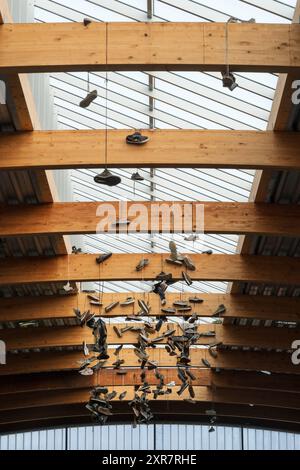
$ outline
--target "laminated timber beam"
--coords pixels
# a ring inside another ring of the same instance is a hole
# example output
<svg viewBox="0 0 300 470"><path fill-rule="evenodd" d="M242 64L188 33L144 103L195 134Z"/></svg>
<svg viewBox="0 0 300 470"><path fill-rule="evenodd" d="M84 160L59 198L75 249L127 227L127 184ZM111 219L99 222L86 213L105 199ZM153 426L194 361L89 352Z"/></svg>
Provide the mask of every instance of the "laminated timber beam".
<svg viewBox="0 0 300 470"><path fill-rule="evenodd" d="M159 202L137 201L123 203L121 207L118 201L107 201L105 202L87 202L57 203L32 206L23 206L13 207L0 204L0 218L1 222L0 233L1 238L11 237L43 235L60 235L106 233L124 232L129 233L182 233L188 231L197 231L203 223L203 233L243 234L290 237L296 237L300 235L300 206L296 205L213 202L185 202L169 201ZM111 208L117 220L123 220L122 214L126 203L127 220L131 222L129 225L118 228L109 220ZM190 223L190 230L186 229ZM179 212L179 217L175 218Z"/></svg>
<svg viewBox="0 0 300 470"><path fill-rule="evenodd" d="M202 370L205 370L201 359L208 359L212 368L218 368L227 370L231 370L235 369L253 371L268 371L272 373L300 375L300 367L292 364L291 358L291 354L284 352L284 353L225 350L219 350L217 358L212 358L207 349L192 349L191 353L192 367L196 366ZM18 374L23 375L35 373L62 371L78 370L83 359L83 355L82 351L57 351L53 350L48 352L41 351L37 353L32 352L30 353L7 354L7 364L0 367L0 376L8 376ZM156 350L150 351L150 360L159 361L160 368L167 367L176 367L176 358L172 357L164 350ZM126 353L126 368L141 367L137 357L132 351ZM112 365L113 360L107 366Z"/></svg>
<svg viewBox="0 0 300 470"><path fill-rule="evenodd" d="M214 336L205 337L207 336L200 337L196 344L209 346L218 343L222 343L222 346L234 346L278 350L291 350L293 341L299 339L300 331L298 328L274 328L237 326L216 324L198 326L197 332L202 334L214 332ZM5 342L7 351L47 348L76 346L80 346L85 342L89 345L93 345L95 340L91 329L78 326L48 327L15 329L9 328L1 330L1 340ZM115 331L112 325L107 325L107 345L128 345L137 344L139 336L139 331L126 331L120 338ZM143 327L143 322L115 323L115 326L120 330L125 327ZM132 349L123 349L120 354L125 361L125 365L134 352ZM175 330L174 335L178 336L182 335L182 331L179 326L166 323L169 329ZM164 326L159 333L151 334L148 339L153 340L160 337L168 329ZM116 358L112 355L107 364L112 364ZM167 338L164 338L157 344L167 344Z"/></svg>
<svg viewBox="0 0 300 470"><path fill-rule="evenodd" d="M135 386L141 384L140 372L140 368L126 368L126 375L118 375L114 369L105 368L100 371L95 372L93 376L82 376L76 371L70 371L6 376L0 377L0 395L6 395L11 394L16 395L31 392L35 392L67 390L72 390L86 388L92 388L101 383L102 386ZM190 368L195 377L192 385L199 386L204 386L225 389L239 389L267 391L267 390L287 393L300 394L300 376L288 374L281 374L263 375L256 372L234 371L224 370L220 373L208 369ZM175 382L176 386L182 383L178 377L178 373L177 368L161 368L160 366L159 371L164 377L165 383ZM159 382L154 373L145 369L144 371L146 375L145 381L151 385L157 385Z"/></svg>
<svg viewBox="0 0 300 470"><path fill-rule="evenodd" d="M234 389L213 389L209 387L194 386L195 400L200 403L206 403L245 404L252 404L258 406L293 409L300 410L300 399L299 394L288 393L288 400L285 393L277 392L261 391ZM78 404L83 405L89 401L91 389L88 387L80 389L57 391L46 391L42 393L29 392L25 393L21 396L9 394L1 396L0 407L0 411L30 408L37 408L45 406L54 406ZM112 413L114 410L114 403L119 403L118 396L124 391L128 392L123 402L132 401L136 392L135 387L131 386L112 386L108 387L109 391L116 391L118 395L112 402ZM189 398L189 393L186 389L180 397L177 393L178 388L173 388L172 393L166 396L159 396L156 401L165 403L170 401L177 402L179 409L183 400ZM151 394L149 398L150 403L154 400Z"/></svg>
<svg viewBox="0 0 300 470"><path fill-rule="evenodd" d="M91 416L82 404L78 405L48 406L37 408L33 408L3 411L0 415L0 429L3 434L15 431L35 429L40 428L44 429L50 426L57 426L87 424L91 424ZM218 404L214 404L217 413L219 425L241 425L293 431L295 432L299 431L300 414L297 410L257 406L242 405ZM156 422L177 423L181 422L185 424L191 422L208 424L208 419L205 412L208 408L207 404L199 402L197 406L184 402L178 408L178 402L169 401L167 407L165 402L151 402L151 409L154 413L156 418ZM127 423L132 424L132 412L126 403L115 403L114 407L116 414L110 417L109 423Z"/></svg>
<svg viewBox="0 0 300 470"><path fill-rule="evenodd" d="M72 281L147 280L153 280L164 269L173 275L174 281L182 279L182 267L173 266L166 263L167 254L146 254L115 254L99 266L96 262L97 255L82 254L57 256L53 258L35 257L30 257L19 259L6 258L1 261L0 272L0 285L28 284L35 283ZM300 258L241 255L210 255L203 254L191 256L196 266L196 271L190 271L192 280L236 281L247 281L284 284L300 284ZM149 264L142 272L137 272L135 268L142 259L149 259Z"/></svg>
<svg viewBox="0 0 300 470"><path fill-rule="evenodd" d="M100 23L94 22L87 26L80 23L5 24L0 27L0 73L64 72L68 71L105 70L192 70L219 71L226 66L226 29L228 26L228 61L234 71L267 72L275 73L296 70L300 67L299 43L300 39L300 25L265 24L189 23Z"/></svg>
<svg viewBox="0 0 300 470"><path fill-rule="evenodd" d="M226 311L221 317L231 319L237 318L280 321L299 322L300 318L300 299L293 297L256 296L221 294L200 294L199 296L204 302L200 304L193 304L192 312L202 317L212 317L218 306L222 304L226 306ZM67 318L75 319L73 309L78 308L83 312L88 308L99 315L99 308L92 305L84 292L77 295L43 296L37 297L15 297L7 299L0 299L0 323L16 322L20 321ZM137 301L145 299L144 293L104 293L101 298L104 307L113 302L122 302L134 294L135 304L124 307L118 306L109 312L105 312L103 307L100 312L102 317L108 318L113 317L124 317L136 313L139 309ZM155 294L148 293L146 299L151 308L149 315L156 316L161 308L159 297ZM187 294L183 295L166 293L166 307L172 307L174 301L179 299L188 301L191 296ZM190 316L191 312L178 313L169 316Z"/></svg>
<svg viewBox="0 0 300 470"><path fill-rule="evenodd" d="M76 371L36 374L9 376L0 378L0 396L10 394L14 395L31 392L35 392L67 390L73 390L87 388L92 388L101 383L102 386L133 386L142 384L140 376L141 372L139 368L128 368L125 375L117 375L115 370L111 369L103 369L99 372L95 372L93 376L82 376ZM210 386L212 382L211 378L212 372L207 369L198 369L194 368L192 370L196 378L192 383L197 386ZM164 375L166 384L174 381L178 386L183 382L179 381L177 369L173 368L159 368L160 373ZM159 382L154 373L145 369L146 379L150 385L157 385ZM285 390L292 389L295 380L300 380L300 376L293 381L289 381Z"/></svg>
<svg viewBox="0 0 300 470"><path fill-rule="evenodd" d="M108 130L107 161L107 166L113 168L148 168L182 167L189 168L233 168L291 170L300 168L298 153L300 139L299 133L250 131L194 130L144 130L143 132L150 137L150 141L144 146L130 146L125 143L128 130ZM105 158L106 134L104 130L62 130L58 131L46 131L22 132L11 134L7 133L0 136L0 153L6 156L0 160L0 170L41 169L99 168L105 166Z"/></svg>

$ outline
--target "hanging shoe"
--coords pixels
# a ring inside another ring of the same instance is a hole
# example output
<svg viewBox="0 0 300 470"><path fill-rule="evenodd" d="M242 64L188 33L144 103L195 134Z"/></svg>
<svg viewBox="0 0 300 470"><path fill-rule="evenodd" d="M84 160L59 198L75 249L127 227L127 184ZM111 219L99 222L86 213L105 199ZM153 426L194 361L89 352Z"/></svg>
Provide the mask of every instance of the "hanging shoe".
<svg viewBox="0 0 300 470"><path fill-rule="evenodd" d="M210 249L208 250L202 251L201 254L203 254L212 255L213 253L214 252Z"/></svg>
<svg viewBox="0 0 300 470"><path fill-rule="evenodd" d="M189 307L189 306L188 302L179 300L178 301L174 301L173 304L174 307L182 308Z"/></svg>
<svg viewBox="0 0 300 470"><path fill-rule="evenodd" d="M211 365L207 359L203 358L202 357L202 362L205 367L210 368L211 368Z"/></svg>
<svg viewBox="0 0 300 470"><path fill-rule="evenodd" d="M149 265L149 260L147 259L142 259L138 264L136 267L136 271L138 271L138 272L142 270L148 265Z"/></svg>
<svg viewBox="0 0 300 470"><path fill-rule="evenodd" d="M136 172L132 174L131 179L132 180L136 182L139 182L144 181L144 177L139 174L139 172Z"/></svg>
<svg viewBox="0 0 300 470"><path fill-rule="evenodd" d="M135 303L135 299L132 297L128 297L125 301L120 303L120 305L121 307L126 306L133 305Z"/></svg>
<svg viewBox="0 0 300 470"><path fill-rule="evenodd" d="M194 399L195 397L195 393L192 385L190 384L188 388L189 393L191 398Z"/></svg>
<svg viewBox="0 0 300 470"><path fill-rule="evenodd" d="M176 259L176 260L174 259L168 258L164 260L169 264L175 265L178 266L182 266L183 262L182 264L182 261Z"/></svg>
<svg viewBox="0 0 300 470"><path fill-rule="evenodd" d="M113 329L119 338L122 338L122 333L114 324Z"/></svg>
<svg viewBox="0 0 300 470"><path fill-rule="evenodd" d="M114 186L119 185L117 184L121 183L121 178L118 176L114 175L107 169L106 168L103 172L95 176L94 180L96 183L106 185L111 187Z"/></svg>
<svg viewBox="0 0 300 470"><path fill-rule="evenodd" d="M149 315L151 308L144 300L138 300L138 304L143 311L146 315Z"/></svg>
<svg viewBox="0 0 300 470"><path fill-rule="evenodd" d="M88 18L84 18L83 22L84 26L87 26L92 23L92 20Z"/></svg>
<svg viewBox="0 0 300 470"><path fill-rule="evenodd" d="M119 396L119 400L121 401L124 400L125 396L126 398L127 392L128 391L126 391L122 392Z"/></svg>
<svg viewBox="0 0 300 470"><path fill-rule="evenodd" d="M167 282L172 281L172 279L173 277L171 273L168 273L168 274L162 271L163 272L161 272L156 276L155 280L158 281L163 281Z"/></svg>
<svg viewBox="0 0 300 470"><path fill-rule="evenodd" d="M198 297L191 297L190 299L189 297L189 302L193 304L199 304L204 302L204 300Z"/></svg>
<svg viewBox="0 0 300 470"><path fill-rule="evenodd" d="M182 273L182 277L184 281L185 281L188 286L191 286L193 282L189 275L183 271Z"/></svg>
<svg viewBox="0 0 300 470"><path fill-rule="evenodd" d="M177 308L177 312L179 313L183 313L190 312L192 309L192 307L190 306L186 307L181 307Z"/></svg>
<svg viewBox="0 0 300 470"><path fill-rule="evenodd" d="M169 243L169 247L171 254L171 259L175 261L178 260L178 254L177 247L174 241L170 241Z"/></svg>
<svg viewBox="0 0 300 470"><path fill-rule="evenodd" d="M184 382L181 386L179 390L178 389L177 393L180 397L184 391L189 387L189 383L188 382Z"/></svg>
<svg viewBox="0 0 300 470"><path fill-rule="evenodd" d="M122 344L118 346L115 350L113 354L116 356L118 356L123 347L123 344Z"/></svg>
<svg viewBox="0 0 300 470"><path fill-rule="evenodd" d="M236 84L236 79L234 75L230 72L229 73L225 72L222 72L222 77L223 87L227 88L231 91L234 91L238 86L237 82Z"/></svg>
<svg viewBox="0 0 300 470"><path fill-rule="evenodd" d="M85 108L89 107L90 104L98 97L98 93L97 90L92 90L94 91L89 92L85 98L81 101L79 105L81 108Z"/></svg>
<svg viewBox="0 0 300 470"><path fill-rule="evenodd" d="M112 256L112 252L103 254L96 258L96 260L97 264L101 264L102 263L108 259Z"/></svg>
<svg viewBox="0 0 300 470"><path fill-rule="evenodd" d="M210 355L215 359L218 357L218 353L217 353L216 349L209 347L208 350Z"/></svg>
<svg viewBox="0 0 300 470"><path fill-rule="evenodd" d="M199 240L199 236L195 234L191 234L191 235L185 237L184 240L186 241L190 241L195 242L198 238Z"/></svg>
<svg viewBox="0 0 300 470"><path fill-rule="evenodd" d="M161 312L166 314L169 315L175 315L176 313L176 309L170 308L161 308Z"/></svg>
<svg viewBox="0 0 300 470"><path fill-rule="evenodd" d="M89 349L85 341L83 343L83 348L84 356L87 356L85 357L89 356Z"/></svg>
<svg viewBox="0 0 300 470"><path fill-rule="evenodd" d="M119 306L119 302L117 300L116 302L112 302L112 303L105 307L105 312L107 313L114 309L118 304Z"/></svg>
<svg viewBox="0 0 300 470"><path fill-rule="evenodd" d="M149 137L143 136L142 135L140 132L136 131L131 135L128 135L126 138L126 143L128 144L141 145L146 143L149 141Z"/></svg>
<svg viewBox="0 0 300 470"><path fill-rule="evenodd" d="M212 317L218 317L223 314L226 313L226 308L222 303L212 315Z"/></svg>
<svg viewBox="0 0 300 470"><path fill-rule="evenodd" d="M192 271L195 271L196 269L195 265L194 264L191 259L188 256L184 256L183 260L183 264L187 267L186 268Z"/></svg>
<svg viewBox="0 0 300 470"><path fill-rule="evenodd" d="M188 369L186 369L186 373L189 377L191 380L196 380L196 378L194 374Z"/></svg>

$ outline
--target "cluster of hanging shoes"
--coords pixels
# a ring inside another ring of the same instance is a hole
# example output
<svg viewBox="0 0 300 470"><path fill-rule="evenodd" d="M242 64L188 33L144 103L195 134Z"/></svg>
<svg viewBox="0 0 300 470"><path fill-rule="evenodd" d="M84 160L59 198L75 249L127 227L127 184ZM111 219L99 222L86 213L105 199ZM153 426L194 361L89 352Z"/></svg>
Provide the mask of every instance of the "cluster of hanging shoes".
<svg viewBox="0 0 300 470"><path fill-rule="evenodd" d="M130 326L126 325L122 328L114 324L113 329L119 339L129 332L136 332L138 337L133 350L139 361L141 373L141 384L135 392L134 398L128 403L133 412L133 425L149 423L153 418L150 405L150 400L156 399L160 396L171 394L175 383L165 383L165 378L158 370L159 365L156 361L150 360L149 348L153 349L161 344L165 344L165 349L169 355L176 357L178 376L181 384L176 393L180 396L188 389L189 396L183 400L192 404L196 404L193 382L196 378L191 369L191 362L190 347L196 344L201 344L201 338L215 338L215 331L208 331L199 333L197 323L198 315L194 313L182 325L178 323L177 328L168 326L164 332L160 333L162 327L167 320L167 314L174 314L174 309L164 309L165 315L159 315L154 322L146 321L140 326ZM96 371L104 367L109 357L107 353L107 332L106 325L103 319L97 318L89 310L82 313L77 309L73 309L82 326L86 326L92 329L95 339L95 343L92 350L97 355L91 356L88 348L84 344L84 352L87 357L80 366L79 371L82 375L91 375ZM117 397L116 391L109 393L107 388L98 386L92 392L91 397L86 407L91 413L94 420L100 424L105 424L109 417L113 414L111 400ZM191 305L201 304L205 301L196 295L187 301L179 299L173 302L173 306L178 313L192 310ZM126 375L126 369L122 368L126 361L119 356L124 345L120 344L114 352L116 359L111 365L118 375ZM134 297L128 297L123 302L113 301L103 309L107 313L118 306L127 307L136 303ZM149 315L151 308L144 300L138 298L138 305L143 316ZM146 379L146 371L153 371L158 382L155 388L150 386ZM90 293L88 297L91 306L103 306L102 301L98 296ZM221 343L211 343L208 350L213 359L217 357L217 347L221 346ZM225 313L227 308L221 304L212 315L218 317ZM214 430L213 426L216 420L216 415L209 416L210 432ZM211 368L211 363L206 358L202 358L202 365L207 368ZM119 400L124 400L127 394L126 390L119 395ZM182 334L178 334L178 328L182 330Z"/></svg>
<svg viewBox="0 0 300 470"><path fill-rule="evenodd" d="M112 186L116 186L121 183L121 179L119 176L115 175L106 167L103 172L95 176L94 181L98 184L100 184L112 187ZM126 143L130 145L141 145L145 144L149 141L149 137L142 135L139 131L135 131L134 133L126 137ZM135 182L140 182L144 181L144 177L137 171L131 175L131 180Z"/></svg>

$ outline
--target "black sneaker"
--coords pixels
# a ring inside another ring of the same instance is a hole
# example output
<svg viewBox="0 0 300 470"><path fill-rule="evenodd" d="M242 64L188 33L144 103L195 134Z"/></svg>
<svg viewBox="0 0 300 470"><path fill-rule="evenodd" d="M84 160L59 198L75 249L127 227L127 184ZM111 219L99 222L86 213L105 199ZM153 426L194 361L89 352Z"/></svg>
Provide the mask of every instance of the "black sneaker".
<svg viewBox="0 0 300 470"><path fill-rule="evenodd" d="M79 106L82 108L86 108L98 97L98 93L97 90L92 90L94 91L89 92L85 98L80 102Z"/></svg>
<svg viewBox="0 0 300 470"><path fill-rule="evenodd" d="M226 313L226 309L225 305L221 304L217 309L212 315L212 317L220 317L222 315Z"/></svg>
<svg viewBox="0 0 300 470"><path fill-rule="evenodd" d="M231 91L234 91L238 86L237 82L236 84L236 79L234 75L230 72L228 73L222 72L222 77L223 87L227 88Z"/></svg>
<svg viewBox="0 0 300 470"><path fill-rule="evenodd" d="M112 253L111 252L103 254L96 258L96 260L97 264L101 264L102 263L108 259L112 256Z"/></svg>
<svg viewBox="0 0 300 470"><path fill-rule="evenodd" d="M105 185L110 186L110 187L115 186L121 183L121 178L118 176L114 175L107 169L105 169L102 173L98 174L94 179L94 180L96 183Z"/></svg>
<svg viewBox="0 0 300 470"><path fill-rule="evenodd" d="M126 138L126 143L128 144L141 145L146 143L149 141L149 137L145 136L141 136L143 135L139 132L137 131L132 134L133 135L128 135Z"/></svg>
<svg viewBox="0 0 300 470"><path fill-rule="evenodd" d="M136 172L132 174L131 179L132 180L136 182L144 181L144 177L139 174L139 172Z"/></svg>

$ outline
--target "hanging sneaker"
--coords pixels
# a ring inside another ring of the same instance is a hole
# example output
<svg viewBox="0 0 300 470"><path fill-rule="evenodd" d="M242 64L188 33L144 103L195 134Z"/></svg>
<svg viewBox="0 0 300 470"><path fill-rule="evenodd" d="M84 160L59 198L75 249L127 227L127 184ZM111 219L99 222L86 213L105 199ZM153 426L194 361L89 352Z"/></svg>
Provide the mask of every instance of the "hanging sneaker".
<svg viewBox="0 0 300 470"><path fill-rule="evenodd" d="M94 91L89 92L85 98L81 101L79 105L81 108L85 108L89 107L90 104L98 97L98 93L97 90L92 90Z"/></svg>
<svg viewBox="0 0 300 470"><path fill-rule="evenodd" d="M119 400L121 401L124 400L125 396L126 398L127 392L128 391L126 391L122 392L119 396Z"/></svg>
<svg viewBox="0 0 300 470"><path fill-rule="evenodd" d="M114 309L118 304L119 306L119 302L117 300L116 302L112 302L112 303L105 307L105 312L107 313Z"/></svg>
<svg viewBox="0 0 300 470"><path fill-rule="evenodd" d="M102 263L108 259L112 256L112 252L103 254L96 258L96 260L97 264L101 264Z"/></svg>
<svg viewBox="0 0 300 470"><path fill-rule="evenodd" d="M126 138L126 143L128 144L141 145L146 143L149 141L149 137L145 136L143 136L140 132L136 131L131 135L128 135Z"/></svg>
<svg viewBox="0 0 300 470"><path fill-rule="evenodd" d="M186 267L188 269L195 272L196 268L192 261L188 256L184 256L183 259L183 263Z"/></svg>
<svg viewBox="0 0 300 470"><path fill-rule="evenodd" d="M132 297L128 297L126 300L120 303L120 306L126 306L133 305L135 303L135 299Z"/></svg>
<svg viewBox="0 0 300 470"><path fill-rule="evenodd" d="M212 315L212 317L218 317L223 314L226 313L226 309L225 305L221 304L217 309Z"/></svg>
<svg viewBox="0 0 300 470"><path fill-rule="evenodd" d="M182 261L176 259L176 260L174 259L168 258L164 260L169 264L175 265L178 266L182 266L183 262L182 264Z"/></svg>
<svg viewBox="0 0 300 470"><path fill-rule="evenodd" d="M197 297L193 297L189 298L189 302L193 304L199 304L204 302L204 300L196 296Z"/></svg>
<svg viewBox="0 0 300 470"><path fill-rule="evenodd" d="M92 19L88 18L84 18L83 22L84 26L87 26L92 23Z"/></svg>
<svg viewBox="0 0 300 470"><path fill-rule="evenodd" d="M121 178L118 176L114 175L107 169L106 168L103 172L95 176L94 180L96 183L106 185L111 187L114 186L119 185L117 184L121 183Z"/></svg>
<svg viewBox="0 0 300 470"><path fill-rule="evenodd" d="M139 182L144 181L144 177L139 174L139 172L136 172L132 174L131 179L132 180L136 182Z"/></svg>
<svg viewBox="0 0 300 470"><path fill-rule="evenodd" d="M147 259L142 259L138 264L136 267L136 271L138 271L138 272L142 270L148 265L149 265L149 260Z"/></svg>
<svg viewBox="0 0 300 470"><path fill-rule="evenodd" d="M209 249L209 250L202 251L201 255L202 254L212 255L213 253L213 251Z"/></svg>
<svg viewBox="0 0 300 470"><path fill-rule="evenodd" d="M210 368L211 368L211 366L208 360L204 358L202 358L202 362L205 367Z"/></svg>
<svg viewBox="0 0 300 470"><path fill-rule="evenodd" d="M234 75L230 72L229 73L225 72L222 72L222 77L223 87L227 88L231 91L234 91L238 86L237 82L236 84L236 79Z"/></svg>
<svg viewBox="0 0 300 470"><path fill-rule="evenodd" d="M186 241L190 241L194 242L199 239L199 236L195 234L191 234L191 235L185 237L184 240Z"/></svg>
<svg viewBox="0 0 300 470"><path fill-rule="evenodd" d="M171 259L175 261L178 260L178 254L177 247L174 241L170 241L169 243L169 247L171 254Z"/></svg>
<svg viewBox="0 0 300 470"><path fill-rule="evenodd" d="M173 306L180 308L182 308L189 307L189 306L188 302L179 300L178 301L174 301L173 304Z"/></svg>
<svg viewBox="0 0 300 470"><path fill-rule="evenodd" d="M189 275L183 271L182 273L182 277L184 281L185 281L188 286L191 286L193 282Z"/></svg>

